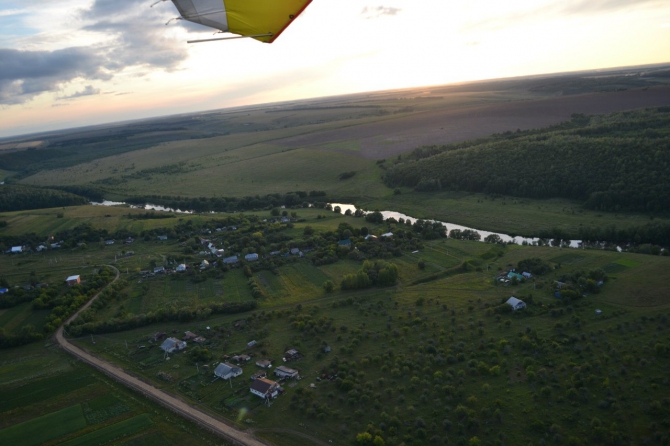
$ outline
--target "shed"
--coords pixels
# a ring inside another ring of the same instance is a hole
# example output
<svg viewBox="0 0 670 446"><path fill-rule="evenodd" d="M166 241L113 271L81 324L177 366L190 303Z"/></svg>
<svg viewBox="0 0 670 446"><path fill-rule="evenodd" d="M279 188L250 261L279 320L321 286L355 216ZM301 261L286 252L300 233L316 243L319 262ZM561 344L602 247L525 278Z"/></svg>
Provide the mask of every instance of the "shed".
<svg viewBox="0 0 670 446"><path fill-rule="evenodd" d="M522 275L524 278L530 279L532 276L532 274L528 272L523 272Z"/></svg>
<svg viewBox="0 0 670 446"><path fill-rule="evenodd" d="M233 256L225 258L224 257L223 262L226 264L235 264L239 262L239 260L237 256Z"/></svg>
<svg viewBox="0 0 670 446"><path fill-rule="evenodd" d="M253 253L245 255L245 260L249 262L257 261L259 259L259 255L256 253Z"/></svg>
<svg viewBox="0 0 670 446"><path fill-rule="evenodd" d="M0 295L3 294L7 293L10 290L7 288L1 288L0 291Z"/></svg>
<svg viewBox="0 0 670 446"><path fill-rule="evenodd" d="M187 270L187 266L185 264L181 264L177 266L176 271L179 272L183 272Z"/></svg>
<svg viewBox="0 0 670 446"><path fill-rule="evenodd" d="M157 237L159 241L167 241L168 239L169 238L165 235L162 235Z"/></svg>
<svg viewBox="0 0 670 446"><path fill-rule="evenodd" d="M23 247L21 246L16 246L11 248L11 253L21 253L23 251Z"/></svg>
<svg viewBox="0 0 670 446"><path fill-rule="evenodd" d="M290 251L291 254L294 255L298 255L300 253L300 249L298 248L292 248Z"/></svg>
<svg viewBox="0 0 670 446"><path fill-rule="evenodd" d="M66 279L66 283L71 286L74 285L81 283L80 275L72 275L74 276L70 276Z"/></svg>
<svg viewBox="0 0 670 446"><path fill-rule="evenodd" d="M163 273L165 272L165 268L163 266L159 266L154 268L154 274Z"/></svg>
<svg viewBox="0 0 670 446"><path fill-rule="evenodd" d="M299 372L297 370L289 368L285 366L278 366L274 371L275 375L282 377L293 378L295 378L299 376Z"/></svg>
<svg viewBox="0 0 670 446"><path fill-rule="evenodd" d="M393 233L392 232L388 232L383 234L380 236L383 238L388 238L393 237Z"/></svg>
<svg viewBox="0 0 670 446"><path fill-rule="evenodd" d="M226 363L220 363L216 368L214 372L217 377L224 379L231 379L238 376L242 374L243 372L242 368Z"/></svg>
<svg viewBox="0 0 670 446"><path fill-rule="evenodd" d="M506 304L510 305L514 311L522 309L526 307L526 304L521 300L515 297L511 297L507 300Z"/></svg>

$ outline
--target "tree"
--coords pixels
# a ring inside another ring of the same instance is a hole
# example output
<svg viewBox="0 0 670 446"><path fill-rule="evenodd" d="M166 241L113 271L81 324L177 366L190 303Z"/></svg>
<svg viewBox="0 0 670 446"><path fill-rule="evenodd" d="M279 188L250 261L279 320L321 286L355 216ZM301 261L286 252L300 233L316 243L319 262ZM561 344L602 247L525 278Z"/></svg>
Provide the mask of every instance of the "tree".
<svg viewBox="0 0 670 446"><path fill-rule="evenodd" d="M481 441L477 436L473 436L468 442L468 446L481 446Z"/></svg>
<svg viewBox="0 0 670 446"><path fill-rule="evenodd" d="M420 260L418 263L418 266L420 270L424 270L426 266L426 262L424 260Z"/></svg>
<svg viewBox="0 0 670 446"><path fill-rule="evenodd" d="M371 434L367 432L364 432L357 434L356 439L357 444L362 445L368 445L372 444L373 438Z"/></svg>
<svg viewBox="0 0 670 446"><path fill-rule="evenodd" d="M331 293L334 289L334 283L330 280L328 280L323 283L323 289L324 289L326 293Z"/></svg>

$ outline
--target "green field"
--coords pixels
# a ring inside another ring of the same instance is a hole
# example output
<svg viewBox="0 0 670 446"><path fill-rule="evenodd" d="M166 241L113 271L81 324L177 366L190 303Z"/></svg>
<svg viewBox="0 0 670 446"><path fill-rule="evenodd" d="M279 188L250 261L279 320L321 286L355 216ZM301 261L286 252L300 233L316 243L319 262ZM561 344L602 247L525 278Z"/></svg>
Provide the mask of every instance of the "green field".
<svg viewBox="0 0 670 446"><path fill-rule="evenodd" d="M76 405L5 429L0 431L0 441L4 444L24 444L28 446L36 445L56 439L84 428L87 424L80 405Z"/></svg>
<svg viewBox="0 0 670 446"><path fill-rule="evenodd" d="M202 431L191 423L178 417L132 392L114 383L104 376L73 359L54 345L47 343L0 351L0 444L10 445L65 444L131 444L135 441L145 445L145 439L160 438L163 445L175 445L191 444L194 440L201 444L226 444L222 440Z"/></svg>
<svg viewBox="0 0 670 446"><path fill-rule="evenodd" d="M124 437L129 436L146 429L153 424L151 419L148 414L142 414L101 429L95 431L72 440L62 443L65 446L84 446L94 444L106 444L117 441Z"/></svg>

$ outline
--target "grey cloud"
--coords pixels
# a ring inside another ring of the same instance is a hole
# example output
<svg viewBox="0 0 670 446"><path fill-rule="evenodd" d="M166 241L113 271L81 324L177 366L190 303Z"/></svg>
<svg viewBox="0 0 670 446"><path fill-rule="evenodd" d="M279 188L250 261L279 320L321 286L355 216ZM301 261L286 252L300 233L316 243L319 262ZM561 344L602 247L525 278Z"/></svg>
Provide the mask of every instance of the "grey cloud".
<svg viewBox="0 0 670 446"><path fill-rule="evenodd" d="M42 93L59 91L67 84L79 78L85 81L110 79L127 68L132 67L137 75L145 75L155 70L175 71L188 56L186 42L165 36L165 22L178 14L171 2L150 7L151 1L141 0L96 0L88 9L80 10L76 16L81 30L105 35L108 39L105 43L94 47L73 47L55 51L24 51L0 48L0 104L16 104L23 103Z"/></svg>
<svg viewBox="0 0 670 446"><path fill-rule="evenodd" d="M104 60L89 48L70 48L56 51L23 51L8 49L0 49L0 58L3 62L0 66L0 104L13 104L22 103L45 91L52 91L60 89L63 85L77 78L107 80L112 77L104 68Z"/></svg>
<svg viewBox="0 0 670 446"><path fill-rule="evenodd" d="M72 99L81 97L86 96L96 95L100 94L101 90L93 87L92 85L88 85L81 91L74 93L74 94L63 97L62 99Z"/></svg>
<svg viewBox="0 0 670 446"><path fill-rule="evenodd" d="M374 7L369 7L365 6L361 13L366 19L378 18L384 16L395 16L403 10L401 8L389 7L382 6Z"/></svg>

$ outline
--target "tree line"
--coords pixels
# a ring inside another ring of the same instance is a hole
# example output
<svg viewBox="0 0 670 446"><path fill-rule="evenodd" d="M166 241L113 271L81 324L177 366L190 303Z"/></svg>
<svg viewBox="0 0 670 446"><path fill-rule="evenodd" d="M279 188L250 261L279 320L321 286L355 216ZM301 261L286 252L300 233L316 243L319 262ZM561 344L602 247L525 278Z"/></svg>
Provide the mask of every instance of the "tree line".
<svg viewBox="0 0 670 446"><path fill-rule="evenodd" d="M567 125L550 127L541 131L518 132L466 143L438 147L420 148L385 171L384 180L389 187L407 186L419 191L456 190L542 199L557 197L581 200L587 208L606 211L636 211L658 213L670 210L670 177L666 174L670 169L670 110L662 108L612 114L601 117L586 118L582 115L575 115Z"/></svg>
<svg viewBox="0 0 670 446"><path fill-rule="evenodd" d="M89 202L83 197L64 191L31 186L5 184L0 189L0 212L6 212L68 206L84 205Z"/></svg>

